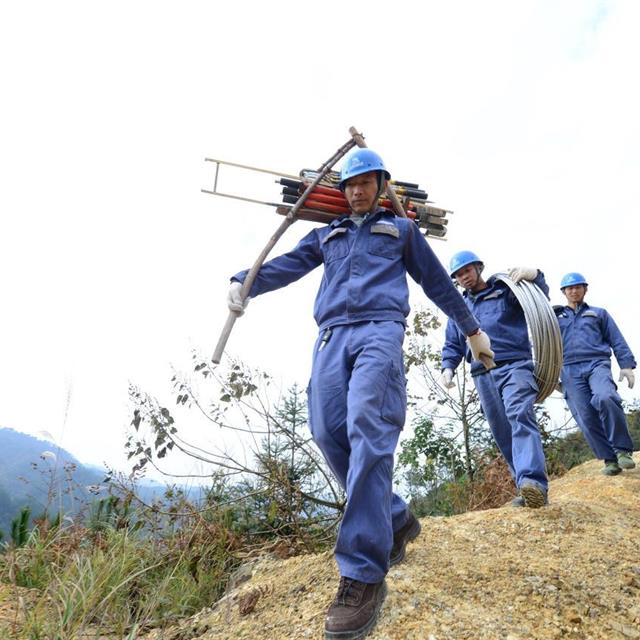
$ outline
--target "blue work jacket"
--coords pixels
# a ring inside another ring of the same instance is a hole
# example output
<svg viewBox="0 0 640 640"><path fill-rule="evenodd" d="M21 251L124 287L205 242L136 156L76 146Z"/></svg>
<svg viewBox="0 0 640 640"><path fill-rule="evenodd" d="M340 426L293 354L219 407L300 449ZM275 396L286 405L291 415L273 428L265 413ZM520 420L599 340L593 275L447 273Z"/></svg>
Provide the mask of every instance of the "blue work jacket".
<svg viewBox="0 0 640 640"><path fill-rule="evenodd" d="M397 217L381 207L359 226L347 216L336 219L326 226L314 229L303 238L294 249L263 264L248 294L252 297L283 287L297 280L318 266L324 263L324 274L315 300L314 317L320 328L370 321L398 321L406 324L406 318L410 310L407 273L421 286L426 294L445 314L453 319L465 335L472 333L480 326L467 307L441 264L415 223L411 219ZM249 271L245 270L233 276L232 280L243 282Z"/></svg>
<svg viewBox="0 0 640 640"><path fill-rule="evenodd" d="M463 292L464 300L469 308L478 319L483 330L490 338L495 361L498 365L524 359L530 359L532 355L527 326L523 310L516 297L505 283L492 276L487 281L487 287L475 294L468 291ZM455 370L464 357L471 363L471 355L466 343L465 336L461 335L456 326L449 322L446 327L445 342L442 352L442 369L449 368ZM549 289L542 272L538 271L538 274L533 282L548 296ZM485 371L483 365L475 360L470 367L472 375Z"/></svg>
<svg viewBox="0 0 640 640"><path fill-rule="evenodd" d="M563 340L563 363L567 365L586 361L610 359L612 349L620 368L636 368L636 362L628 345L613 319L605 309L590 306L586 303L582 303L575 311L569 306L554 306Z"/></svg>

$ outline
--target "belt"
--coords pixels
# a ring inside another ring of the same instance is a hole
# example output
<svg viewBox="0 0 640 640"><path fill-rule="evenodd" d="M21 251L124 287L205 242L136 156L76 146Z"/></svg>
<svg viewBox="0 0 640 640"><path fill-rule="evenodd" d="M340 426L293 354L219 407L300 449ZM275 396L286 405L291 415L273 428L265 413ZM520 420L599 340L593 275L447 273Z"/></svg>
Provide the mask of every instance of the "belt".
<svg viewBox="0 0 640 640"><path fill-rule="evenodd" d="M486 374L495 369L497 369L505 365L511 364L522 360L522 357L517 359L512 359L500 361L496 361L494 369L488 370L483 366L471 371L471 378Z"/></svg>

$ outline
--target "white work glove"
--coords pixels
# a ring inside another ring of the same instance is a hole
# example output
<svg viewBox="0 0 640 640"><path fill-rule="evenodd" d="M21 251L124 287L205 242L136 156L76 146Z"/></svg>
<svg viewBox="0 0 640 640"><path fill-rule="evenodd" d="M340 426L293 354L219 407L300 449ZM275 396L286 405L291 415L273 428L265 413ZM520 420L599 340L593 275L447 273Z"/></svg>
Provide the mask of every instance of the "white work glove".
<svg viewBox="0 0 640 640"><path fill-rule="evenodd" d="M622 382L624 378L627 380L628 386L631 390L633 388L635 380L635 376L632 369L628 368L625 368L620 370L619 382Z"/></svg>
<svg viewBox="0 0 640 640"><path fill-rule="evenodd" d="M508 274L509 278L515 282L516 284L522 280L533 281L537 277L538 273L538 269L534 268L526 267L518 267L509 269Z"/></svg>
<svg viewBox="0 0 640 640"><path fill-rule="evenodd" d="M444 368L438 380L438 384L445 389L449 389L454 388L455 384L453 380L454 371L450 368Z"/></svg>
<svg viewBox="0 0 640 640"><path fill-rule="evenodd" d="M488 370L495 367L495 362L493 362L494 353L491 349L490 339L487 334L480 330L475 334L467 337L467 343L471 351L474 360L480 360Z"/></svg>
<svg viewBox="0 0 640 640"><path fill-rule="evenodd" d="M239 316L243 315L244 311L250 300L250 296L243 300L241 294L242 284L237 281L233 281L230 286L227 298L228 308Z"/></svg>

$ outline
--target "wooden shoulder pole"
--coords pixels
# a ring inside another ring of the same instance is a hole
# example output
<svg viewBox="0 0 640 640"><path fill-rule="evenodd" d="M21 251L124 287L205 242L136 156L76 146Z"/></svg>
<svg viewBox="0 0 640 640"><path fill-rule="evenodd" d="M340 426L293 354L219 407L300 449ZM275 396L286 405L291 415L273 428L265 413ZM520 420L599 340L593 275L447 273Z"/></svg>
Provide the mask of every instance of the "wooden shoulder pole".
<svg viewBox="0 0 640 640"><path fill-rule="evenodd" d="M243 300L248 296L260 268L273 247L289 226L297 220L297 211L302 208L307 197L335 164L339 160L351 149L356 145L360 146L360 141L364 146L364 137L352 127L349 130L351 136L350 140L339 148L319 169L316 177L307 187L268 242L249 271L242 285L241 292ZM212 358L213 364L219 364L227 342L238 315L237 313L230 311L225 324L221 333Z"/></svg>

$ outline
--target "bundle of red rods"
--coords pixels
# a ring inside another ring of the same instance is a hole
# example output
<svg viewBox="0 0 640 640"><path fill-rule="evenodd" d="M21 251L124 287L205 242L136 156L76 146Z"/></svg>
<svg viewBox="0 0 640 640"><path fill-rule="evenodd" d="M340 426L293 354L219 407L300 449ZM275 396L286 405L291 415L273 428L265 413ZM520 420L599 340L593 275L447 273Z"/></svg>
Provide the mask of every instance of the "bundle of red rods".
<svg viewBox="0 0 640 640"><path fill-rule="evenodd" d="M445 236L448 222L446 218L447 210L434 206L428 202L428 194L416 184L391 180L390 185L395 192L405 211L408 218L412 219L424 230L425 234L441 238ZM339 173L331 172L307 197L302 208L298 212L298 218L328 223L333 219L351 212L344 194L337 187L339 180ZM284 205L295 205L302 194L315 176L313 171L302 170L300 180L281 178L277 182L283 186L282 192ZM379 205L389 209L393 209L391 201L384 196L379 199ZM281 206L276 210L285 216L292 206Z"/></svg>

